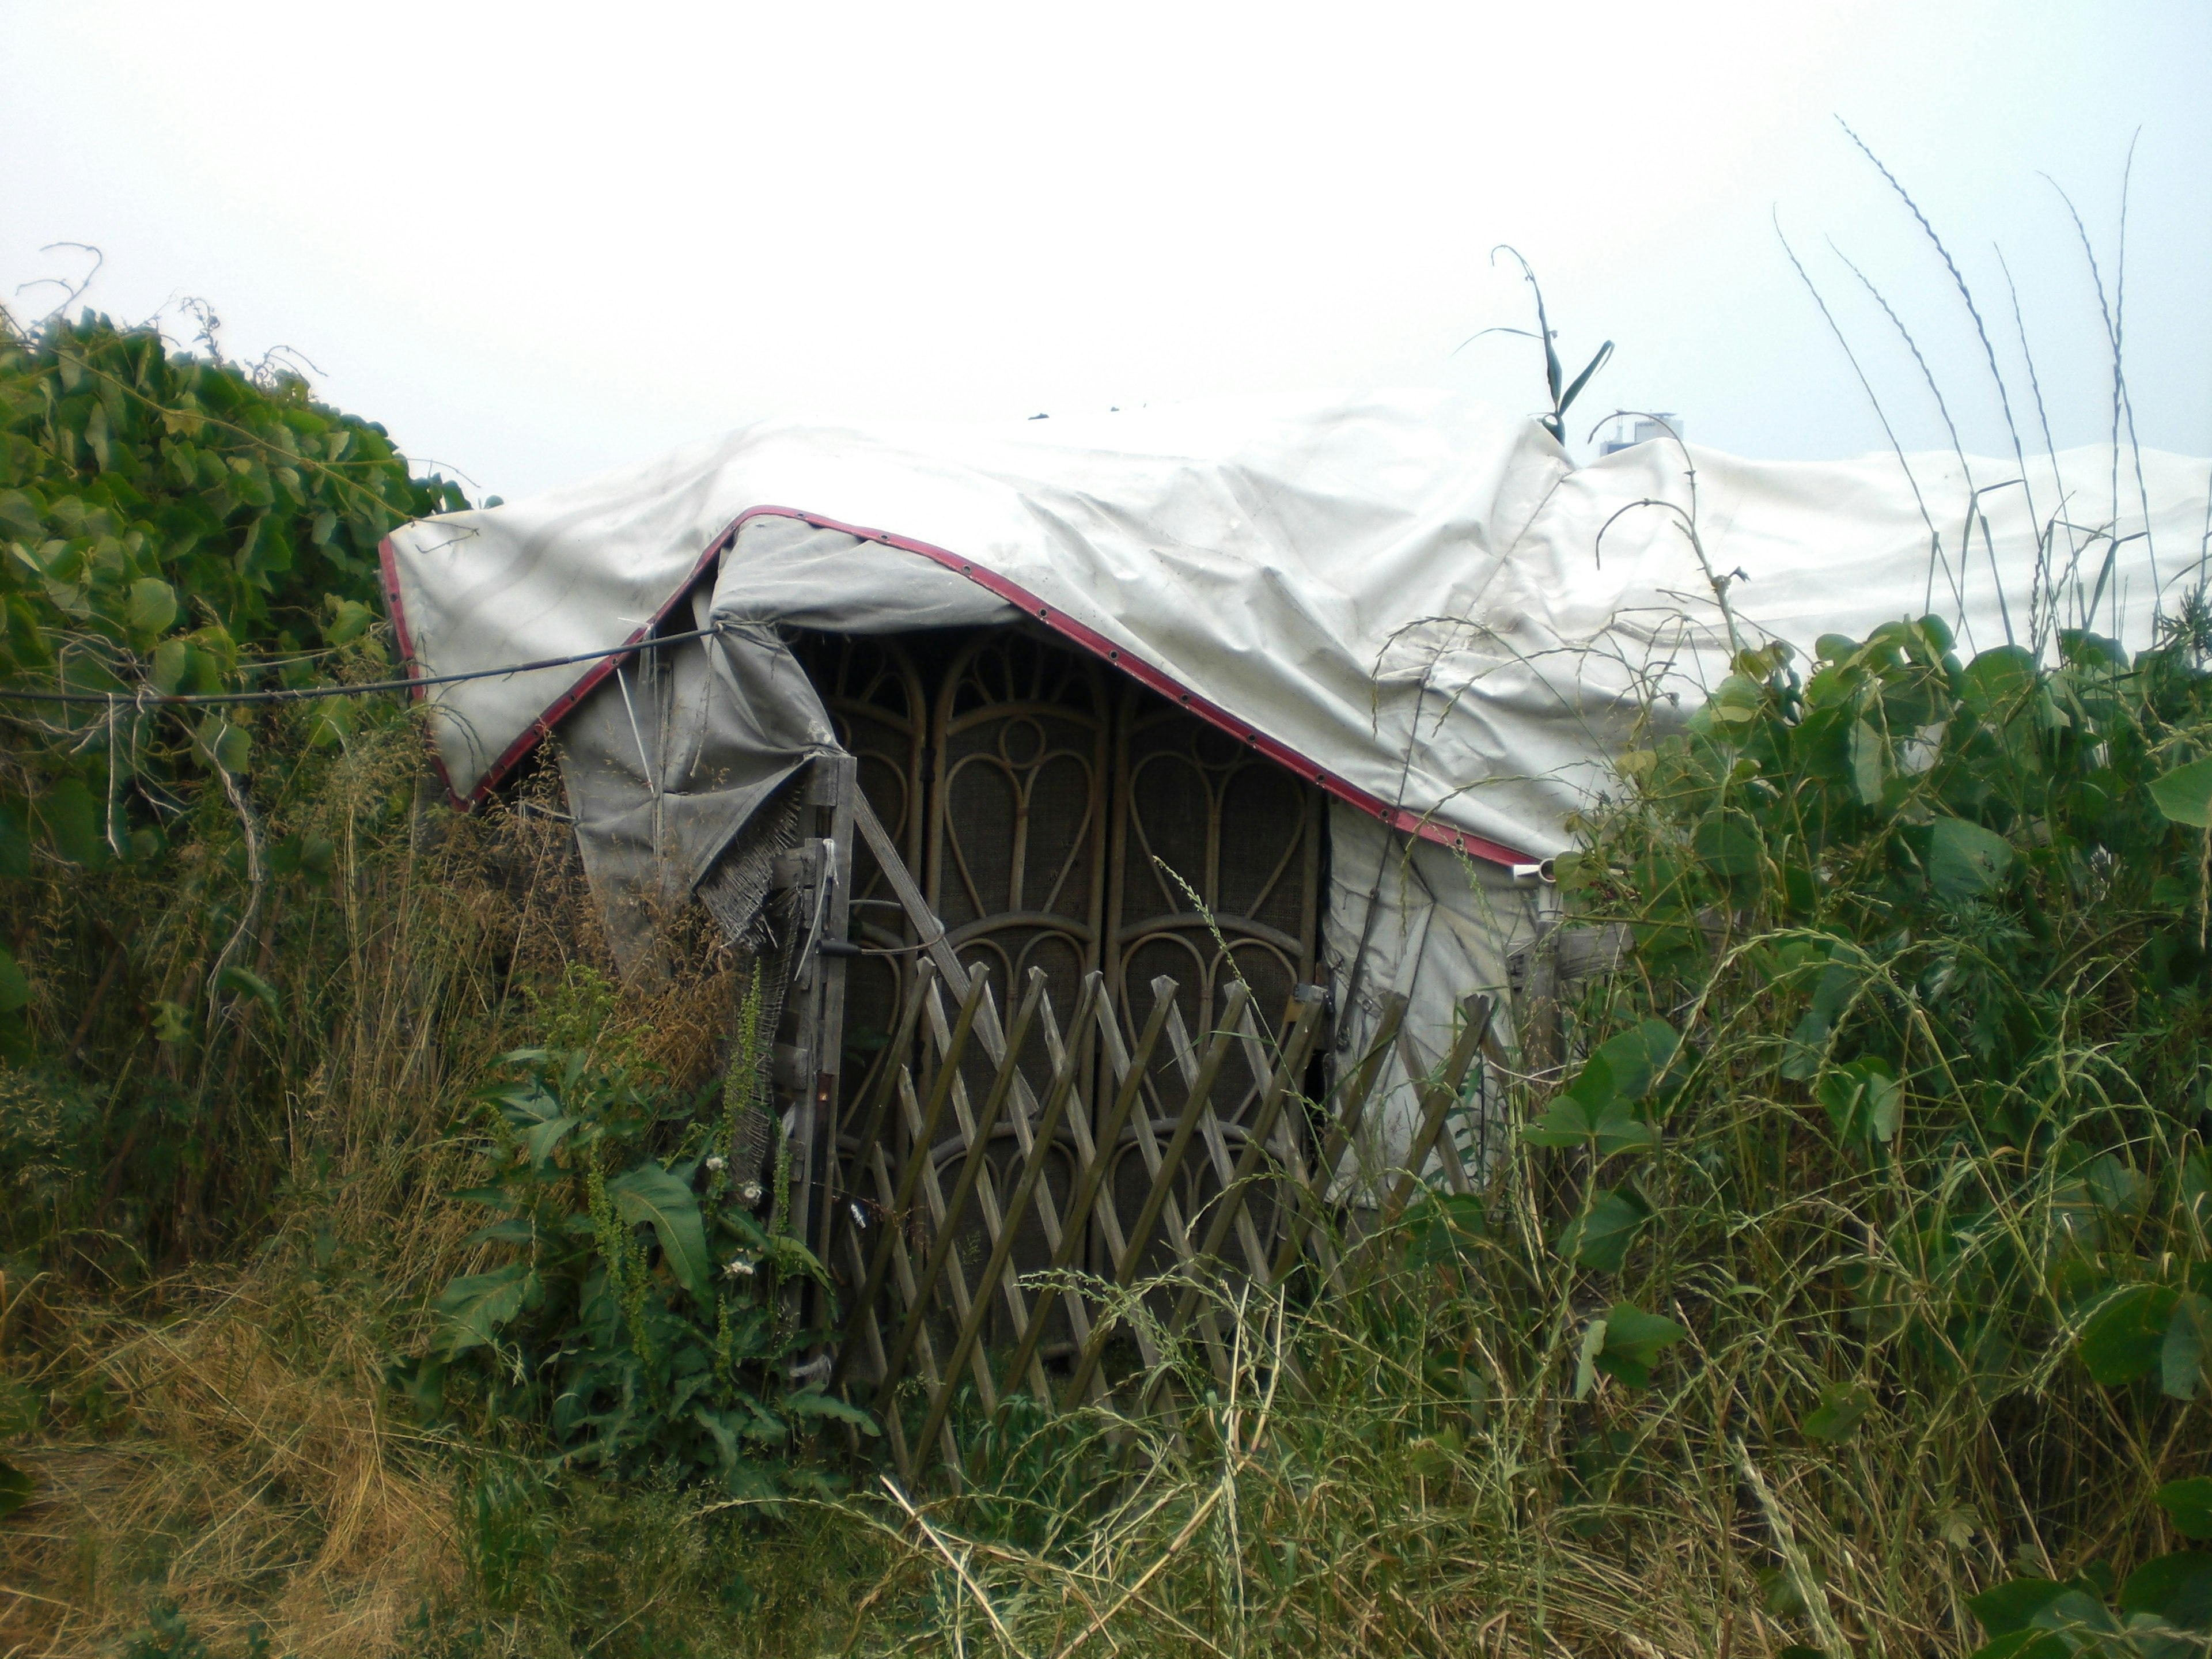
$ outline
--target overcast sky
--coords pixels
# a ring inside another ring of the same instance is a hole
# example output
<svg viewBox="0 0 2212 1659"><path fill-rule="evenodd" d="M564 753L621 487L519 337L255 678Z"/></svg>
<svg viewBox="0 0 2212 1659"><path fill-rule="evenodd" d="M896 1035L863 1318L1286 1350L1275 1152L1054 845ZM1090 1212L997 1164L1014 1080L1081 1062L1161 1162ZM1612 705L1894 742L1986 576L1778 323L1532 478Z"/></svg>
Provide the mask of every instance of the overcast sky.
<svg viewBox="0 0 2212 1659"><path fill-rule="evenodd" d="M97 244L106 261L87 301L133 320L188 295L215 306L232 356L295 347L332 401L386 424L409 451L513 498L770 414L1007 418L1273 389L1441 383L1517 410L1542 400L1534 345L1480 329L1531 323L1526 286L1488 250L1510 241L1538 270L1570 373L1608 337L1618 356L1576 411L1575 438L1614 406L1679 410L1694 438L1749 455L1825 457L1881 447L1881 427L1777 236L1778 218L1836 313L1909 447L1948 442L1914 360L1837 251L1856 261L1919 339L1970 448L2008 447L1975 330L1934 250L1834 119L1847 118L1913 191L1972 283L2033 448L2042 447L1997 244L2009 263L2051 430L2062 447L2110 430L2110 352L2087 262L2053 180L2078 206L2117 296L2124 166L2138 130L2127 227L2124 330L2138 434L2150 446L2212 454L2212 3L1339 5L498 5L0 3L0 297L34 318L87 262L54 241Z"/></svg>

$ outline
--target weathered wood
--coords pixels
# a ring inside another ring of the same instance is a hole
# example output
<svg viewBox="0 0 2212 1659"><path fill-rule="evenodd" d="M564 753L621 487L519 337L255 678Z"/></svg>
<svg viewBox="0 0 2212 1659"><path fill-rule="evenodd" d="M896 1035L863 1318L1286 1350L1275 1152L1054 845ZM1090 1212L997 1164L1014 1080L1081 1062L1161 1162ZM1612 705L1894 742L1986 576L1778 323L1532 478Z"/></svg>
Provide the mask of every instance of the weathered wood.
<svg viewBox="0 0 2212 1659"><path fill-rule="evenodd" d="M1462 1000L1462 1026L1438 1075L1413 1080L1425 1109L1397 1185L1383 1209L1382 1220L1386 1227L1401 1215L1420 1182L1420 1173L1474 1057L1486 1035L1495 1005L1492 998L1477 994Z"/></svg>
<svg viewBox="0 0 2212 1659"><path fill-rule="evenodd" d="M1205 1263L1216 1258L1244 1203L1261 1159L1267 1155L1267 1144L1277 1117L1311 1054L1326 1005L1318 994L1304 1001L1249 1129L1244 1148L1197 1252L1202 1269ZM1179 1334L1197 1309L1204 1287L1194 1283L1182 1288L1167 1327L1170 1335Z"/></svg>
<svg viewBox="0 0 2212 1659"><path fill-rule="evenodd" d="M917 1280L917 1303L909 1309L898 1334L886 1352L890 1371L879 1391L878 1408L887 1407L896 1375L927 1313L929 1303L949 1258L957 1246L959 1224L984 1176L988 1159L988 1144L998 1119L1011 1096L1017 1074L1014 1057L1026 1036L1045 986L1041 970L1032 970L1030 984L1015 1017L1012 1043L1001 1045L1006 1056L1000 1063L982 1109L973 1125L963 1124L967 1154ZM929 1141L918 1143L914 1155L926 1162L931 1157ZM1019 1303L1018 1289L1010 1286L1011 1300ZM957 1075L951 1082L954 1094L962 1092ZM981 1007L988 1009L990 1000L986 988ZM957 1066L948 1061L946 1070L956 1071Z"/></svg>
<svg viewBox="0 0 2212 1659"><path fill-rule="evenodd" d="M863 1311L872 1308L890 1270L896 1220L906 1214L927 1160L910 1157L892 1196L886 1201L887 1224L848 1321L832 1374L831 1389L843 1380L855 1347L857 1323ZM916 1131L915 1145L926 1148L941 1121L957 1074L958 1058L964 1053L986 987L979 978L962 1003L959 1018L945 1048L952 1057L941 1071ZM911 1074L902 1064L895 1067L897 1086L911 1096Z"/></svg>
<svg viewBox="0 0 2212 1659"><path fill-rule="evenodd" d="M1383 1000L1374 1036L1358 1069L1346 1082L1311 1176L1297 1192L1298 1214L1285 1229L1268 1280L1278 1285L1286 1278L1301 1251L1316 1244L1327 1250L1322 1228L1329 1186L1346 1149L1354 1143L1363 1124L1366 1109L1400 1030L1409 1003L1402 994L1393 991ZM1340 1278L1332 1253L1323 1264L1333 1281Z"/></svg>
<svg viewBox="0 0 2212 1659"><path fill-rule="evenodd" d="M1112 1152L1142 1093L1144 1070L1164 1028L1167 1011L1177 987L1164 976L1154 981L1155 1003L1133 1057L1124 1054L1115 1066L1121 1086L1094 1144L1085 1139L1079 1176L1070 1194L1068 1229L1052 1256L1048 1271L1057 1273L1069 1268L1085 1218L1096 1210L1102 1224L1111 1224L1107 1242L1116 1262L1127 1247L1106 1182ZM1046 1325L1048 1304L1040 1301L1021 1334L1007 1366L1008 1377L1018 1376L1036 1352ZM1113 1013L1102 992L1097 1024L1102 1034L1113 1031ZM1148 1367L1154 1358L1148 1338L1143 1340ZM1048 1392L1039 1395L1040 1404L1052 1403Z"/></svg>
<svg viewBox="0 0 2212 1659"><path fill-rule="evenodd" d="M1020 1225L1042 1182L1050 1151L1068 1105L1076 1092L1076 1060L1063 1044L1053 1043L1059 1051L1054 1073L1021 1175L1006 1203L1001 1231L979 1280L992 1285L1012 1272L1010 1257ZM979 1303L962 1324L947 1364L948 1376L956 1374L976 1347L987 1304ZM1087 975L1068 1031L1079 1050L1085 1026L1096 1015L1102 978L1096 971ZM944 1423L951 1405L951 1388L940 1383L918 1438L924 1446Z"/></svg>
<svg viewBox="0 0 2212 1659"><path fill-rule="evenodd" d="M1189 1088L1184 1105L1135 1223L1130 1230L1127 1249L1116 1264L1114 1283L1124 1291L1133 1281L1140 1255L1170 1194L1171 1188L1196 1132L1214 1081L1235 1040L1235 1028L1249 992L1241 982L1232 985L1227 994L1224 1018ZM1080 1352L1073 1378L1062 1395L1063 1406L1070 1407L1084 1395L1097 1370L1109 1325L1103 1322L1095 1327Z"/></svg>

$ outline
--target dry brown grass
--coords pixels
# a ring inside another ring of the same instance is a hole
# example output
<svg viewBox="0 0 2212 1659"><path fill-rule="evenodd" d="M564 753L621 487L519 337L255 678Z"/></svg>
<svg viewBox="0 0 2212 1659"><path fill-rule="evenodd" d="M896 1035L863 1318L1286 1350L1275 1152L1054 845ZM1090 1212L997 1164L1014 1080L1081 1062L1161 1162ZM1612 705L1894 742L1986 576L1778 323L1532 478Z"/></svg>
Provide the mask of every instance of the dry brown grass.
<svg viewBox="0 0 2212 1659"><path fill-rule="evenodd" d="M143 1626L150 1603L174 1602L199 1635L241 1650L249 1627L264 1625L276 1652L376 1656L407 1650L406 1625L427 1602L456 1588L462 1571L453 1519L452 1480L416 1433L395 1422L380 1377L386 1357L343 1291L325 1293L276 1273L224 1289L167 1285L159 1297L171 1311L137 1316L96 1305L46 1310L70 1334L41 1373L66 1391L79 1431L10 1454L38 1481L35 1500L0 1530L0 1653L33 1655L101 1652Z"/></svg>

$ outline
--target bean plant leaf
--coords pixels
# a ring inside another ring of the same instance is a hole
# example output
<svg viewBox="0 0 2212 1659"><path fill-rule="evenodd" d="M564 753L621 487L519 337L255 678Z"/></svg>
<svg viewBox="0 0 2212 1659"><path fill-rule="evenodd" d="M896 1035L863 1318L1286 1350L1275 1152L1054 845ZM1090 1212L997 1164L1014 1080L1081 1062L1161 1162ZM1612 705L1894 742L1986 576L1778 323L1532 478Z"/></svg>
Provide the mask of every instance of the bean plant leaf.
<svg viewBox="0 0 2212 1659"><path fill-rule="evenodd" d="M2167 820L2194 828L2212 828L2212 756L2170 770L2149 782L2148 790L2154 804Z"/></svg>
<svg viewBox="0 0 2212 1659"><path fill-rule="evenodd" d="M704 1228L696 1198L688 1183L657 1164L649 1161L607 1182L606 1191L622 1220L633 1225L650 1223L658 1237L669 1268L679 1285L702 1300L711 1292Z"/></svg>
<svg viewBox="0 0 2212 1659"><path fill-rule="evenodd" d="M1887 1143L1896 1135L1902 1116L1902 1089L1886 1060L1868 1055L1823 1075L1816 1092L1839 1139L1846 1144Z"/></svg>
<svg viewBox="0 0 2212 1659"><path fill-rule="evenodd" d="M1592 1359L1596 1370L1631 1387L1640 1388L1649 1385L1651 1370L1661 1352L1688 1335L1685 1328L1668 1317L1643 1311L1629 1303L1615 1303L1604 1318L1602 1340Z"/></svg>
<svg viewBox="0 0 2212 1659"><path fill-rule="evenodd" d="M1800 1422L1800 1431L1808 1438L1828 1443L1838 1443L1849 1438L1875 1403L1875 1390L1864 1382L1847 1381L1829 1383L1821 1389L1818 1406Z"/></svg>
<svg viewBox="0 0 2212 1659"><path fill-rule="evenodd" d="M2047 1578L2032 1577L2011 1580L1967 1599L1966 1606L1991 1637L2000 1637L2027 1630L2036 1615L2069 1590L2069 1584Z"/></svg>
<svg viewBox="0 0 2212 1659"><path fill-rule="evenodd" d="M2193 1539L2212 1539L2212 1477L2199 1476L2166 1483L2154 1495L2154 1501L2167 1512L2170 1522L2181 1535Z"/></svg>
<svg viewBox="0 0 2212 1659"><path fill-rule="evenodd" d="M1583 1213L1573 1218L1561 1232L1557 1247L1560 1255L1601 1272L1618 1273L1635 1237L1650 1216L1649 1206L1630 1188L1598 1189Z"/></svg>
<svg viewBox="0 0 2212 1659"><path fill-rule="evenodd" d="M149 577L132 582L125 614L125 627L134 635L154 637L166 631L174 622L179 612L175 592L167 581Z"/></svg>
<svg viewBox="0 0 2212 1659"><path fill-rule="evenodd" d="M2160 1391L2170 1398L2185 1401L2195 1400L2208 1381L2212 1381L2212 1299L2194 1291L2182 1291L2175 1296L2159 1352L2158 1372Z"/></svg>
<svg viewBox="0 0 2212 1659"><path fill-rule="evenodd" d="M27 977L7 947L0 945L0 1014L12 1013L25 1006L30 998L30 987Z"/></svg>
<svg viewBox="0 0 2212 1659"><path fill-rule="evenodd" d="M2012 860L2012 849L2006 839L1984 827L1958 817L1937 817L1929 831L1929 878L1937 898L1952 904L1986 897L2002 884Z"/></svg>
<svg viewBox="0 0 2212 1659"><path fill-rule="evenodd" d="M2180 1551L2153 1559L2131 1573L2119 1591L2117 1604L2124 1613L2148 1613L2185 1628L2201 1627L2212 1621L2212 1553L2198 1551Z"/></svg>
<svg viewBox="0 0 2212 1659"><path fill-rule="evenodd" d="M2078 1354L2094 1380L2109 1387L2134 1382L2160 1364L2169 1319L2179 1297L2174 1288L2151 1284L2128 1285L2107 1297L2083 1325L2078 1343Z"/></svg>

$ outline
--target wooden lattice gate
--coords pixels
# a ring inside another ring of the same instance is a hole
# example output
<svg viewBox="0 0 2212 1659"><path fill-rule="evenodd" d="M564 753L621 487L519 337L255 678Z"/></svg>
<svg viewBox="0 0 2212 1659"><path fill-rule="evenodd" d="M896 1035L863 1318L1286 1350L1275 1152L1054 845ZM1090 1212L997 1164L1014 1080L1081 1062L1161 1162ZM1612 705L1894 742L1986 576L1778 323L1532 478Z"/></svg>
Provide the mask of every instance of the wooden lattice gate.
<svg viewBox="0 0 2212 1659"><path fill-rule="evenodd" d="M1388 1005L1375 1043L1315 1109L1304 1085L1326 1017L1326 994L1311 984L1294 990L1279 1033L1266 1033L1243 981L1224 986L1217 1018L1194 1033L1183 1018L1173 978L1156 976L1142 1008L1116 1009L1102 970L1085 974L1064 1017L1039 966L1028 969L1004 1018L988 975L963 965L885 828L856 791L851 820L921 942L884 1058L847 1114L824 1178L817 1245L842 1283L832 1387L873 1409L907 1479L938 1461L960 1467L949 1415L964 1382L986 1414L1019 1389L1054 1410L1146 1389L1160 1356L1144 1322L1103 1319L1094 1291L1129 1287L1162 1264L1184 1270L1160 1324L1171 1339L1194 1328L1218 1370L1228 1364L1200 1289L1222 1273L1273 1286L1310 1253L1333 1274L1325 1218L1331 1175L1357 1133L1386 1054L1395 1045L1419 1083L1423 1111L1384 1212L1402 1208L1431 1152L1441 1152L1455 1185L1466 1185L1443 1129L1488 1029L1487 1000L1471 999L1457 1040L1438 1066L1419 1066L1401 1030L1402 1000ZM1266 1080L1232 1139L1215 1104L1232 1054ZM1162 1054L1182 1087L1173 1118L1156 1121L1146 1103L1151 1072ZM1125 1146L1140 1159L1146 1177L1133 1208L1108 1177ZM1110 1364L1109 1344L1119 1333L1135 1364ZM1069 1173L1062 1184L1046 1179L1057 1156ZM1255 1219L1255 1194L1269 1196L1265 1225ZM1002 1138L1013 1146L1003 1165L993 1155ZM1000 1308L1000 1342L985 1337Z"/></svg>
<svg viewBox="0 0 2212 1659"><path fill-rule="evenodd" d="M1382 1208L1402 1207L1431 1155L1456 1187L1468 1184L1445 1123L1487 1032L1488 1003L1476 999L1441 1060L1420 1056L1390 1003L1365 1054L1337 1051L1316 957L1324 852L1320 792L1103 665L1013 629L889 639L814 637L799 647L846 754L813 763L805 778L787 912L810 918L776 1024L779 1109L792 1128L793 1218L834 1280L806 1309L807 1322L833 1330L831 1387L878 1416L902 1474L960 1466L952 1415L964 1393L986 1417L1023 1392L1052 1411L1104 1401L1139 1409L1164 1376L1158 1340L1194 1344L1224 1381L1231 1364L1207 1286L1280 1284L1304 1261L1335 1278L1328 1200L1393 1050L1418 1088L1421 1110ZM1146 1319L1115 1317L1138 1285L1151 1285Z"/></svg>

